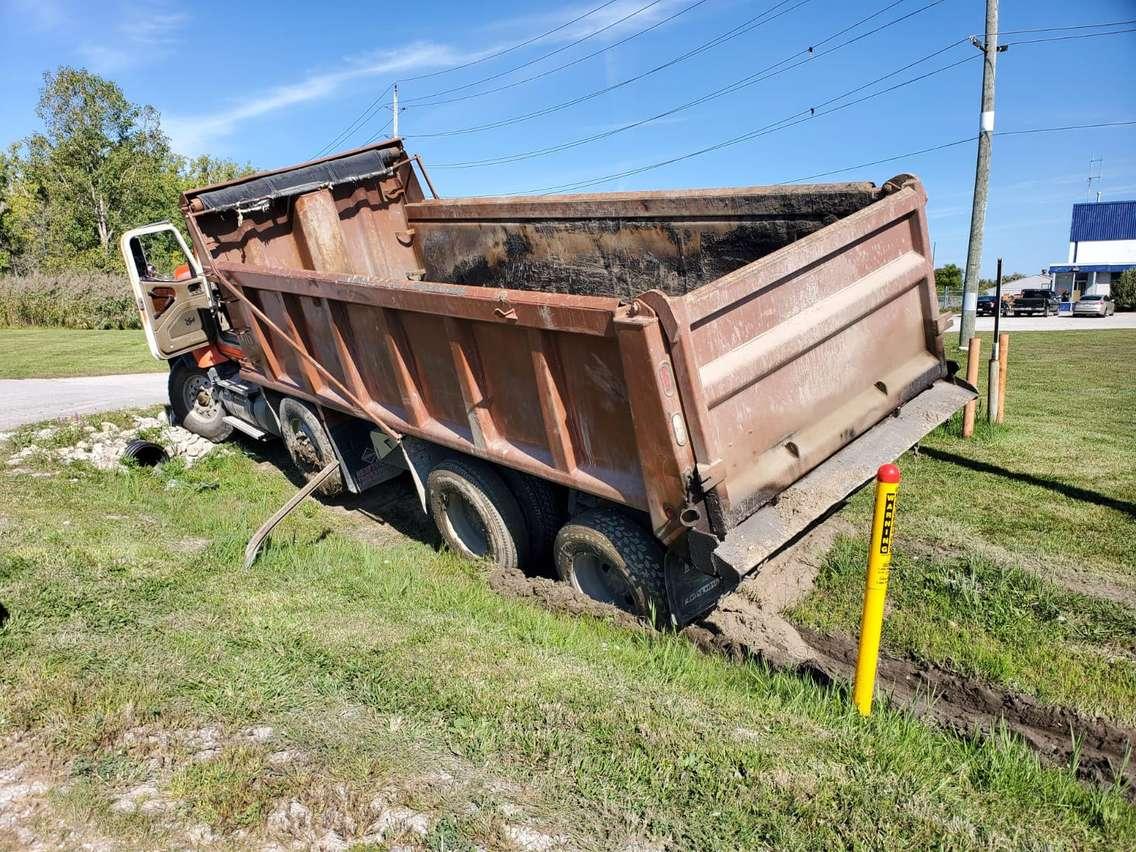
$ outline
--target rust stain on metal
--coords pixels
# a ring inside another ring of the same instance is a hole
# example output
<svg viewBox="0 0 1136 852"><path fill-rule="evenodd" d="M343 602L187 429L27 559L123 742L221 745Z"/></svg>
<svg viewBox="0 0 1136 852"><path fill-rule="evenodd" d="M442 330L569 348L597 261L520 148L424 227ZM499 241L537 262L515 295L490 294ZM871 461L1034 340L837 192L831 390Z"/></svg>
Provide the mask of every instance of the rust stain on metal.
<svg viewBox="0 0 1136 852"><path fill-rule="evenodd" d="M322 160L186 194L182 202L193 240L210 276L232 294L230 305L258 349L244 373L259 383L378 423L389 435L409 434L649 512L658 535L673 536L675 510L705 498L714 502L695 524L736 526L780 492L945 374L921 185L902 175L881 188L869 183L516 198L427 199L401 141L390 140ZM288 187L291 174L316 182Z"/></svg>

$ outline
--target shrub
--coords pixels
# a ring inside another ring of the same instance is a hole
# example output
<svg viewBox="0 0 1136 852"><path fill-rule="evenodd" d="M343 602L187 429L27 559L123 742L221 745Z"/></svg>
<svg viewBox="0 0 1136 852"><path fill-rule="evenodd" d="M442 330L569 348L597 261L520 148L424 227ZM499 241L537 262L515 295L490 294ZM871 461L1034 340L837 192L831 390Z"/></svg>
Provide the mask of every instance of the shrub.
<svg viewBox="0 0 1136 852"><path fill-rule="evenodd" d="M134 329L142 327L125 275L99 272L62 272L0 276L0 327L50 326L83 329Z"/></svg>
<svg viewBox="0 0 1136 852"><path fill-rule="evenodd" d="M1117 309L1127 311L1136 310L1136 268L1125 270L1111 285L1111 294L1116 304Z"/></svg>

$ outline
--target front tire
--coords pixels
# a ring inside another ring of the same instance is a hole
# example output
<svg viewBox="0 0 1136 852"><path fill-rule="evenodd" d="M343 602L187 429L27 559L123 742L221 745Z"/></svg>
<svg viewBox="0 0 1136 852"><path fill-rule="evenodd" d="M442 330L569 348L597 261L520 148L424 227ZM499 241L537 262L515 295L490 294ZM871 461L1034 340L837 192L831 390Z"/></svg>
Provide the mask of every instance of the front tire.
<svg viewBox="0 0 1136 852"><path fill-rule="evenodd" d="M168 384L168 393L176 424L215 443L223 442L230 437L234 428L224 421L225 412L220 402L214 394L212 381L209 377L208 372L185 358L180 358L171 363Z"/></svg>
<svg viewBox="0 0 1136 852"><path fill-rule="evenodd" d="M429 474L426 485L430 513L441 536L451 550L473 560L484 560L500 568L518 570L528 551L529 542L523 514L517 500L493 467L479 459L451 458L438 464Z"/></svg>
<svg viewBox="0 0 1136 852"><path fill-rule="evenodd" d="M664 552L660 544L647 530L623 513L609 509L595 509L582 514L563 527L557 535L555 547L555 563L560 578L588 597L610 604L662 626L667 623L668 611L663 568Z"/></svg>
<svg viewBox="0 0 1136 852"><path fill-rule="evenodd" d="M282 436L289 456L296 467L308 482L325 467L338 460L324 426L312 409L301 401L287 397L280 402L279 417ZM344 493L342 471L337 470L321 483L317 490L322 496L335 497Z"/></svg>

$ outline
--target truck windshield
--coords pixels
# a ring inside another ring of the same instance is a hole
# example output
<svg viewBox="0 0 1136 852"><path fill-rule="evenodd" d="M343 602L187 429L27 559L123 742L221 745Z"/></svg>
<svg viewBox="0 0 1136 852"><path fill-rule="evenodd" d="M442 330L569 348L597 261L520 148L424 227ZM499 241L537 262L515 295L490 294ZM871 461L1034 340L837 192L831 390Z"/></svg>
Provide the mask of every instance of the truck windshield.
<svg viewBox="0 0 1136 852"><path fill-rule="evenodd" d="M1050 291L1037 289L1027 289L1022 291L1022 298L1037 298L1044 299L1048 297Z"/></svg>

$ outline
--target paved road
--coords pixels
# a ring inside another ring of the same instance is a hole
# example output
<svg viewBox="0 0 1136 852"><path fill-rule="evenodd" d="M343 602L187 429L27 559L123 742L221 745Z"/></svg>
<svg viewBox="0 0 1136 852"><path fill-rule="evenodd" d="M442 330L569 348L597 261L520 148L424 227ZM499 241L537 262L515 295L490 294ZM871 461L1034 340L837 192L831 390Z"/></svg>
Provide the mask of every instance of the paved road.
<svg viewBox="0 0 1136 852"><path fill-rule="evenodd" d="M1074 317L1070 316L1044 317L1002 317L1000 330L1008 332L1019 331L1050 331L1124 329L1136 329L1136 312L1126 312L1103 318ZM977 331L993 331L994 317L976 317L976 327ZM957 331L959 320L956 315L951 328Z"/></svg>
<svg viewBox="0 0 1136 852"><path fill-rule="evenodd" d="M50 379L0 379L0 430L8 430L23 424L72 415L85 415L124 408L146 406L166 401L168 374L162 373Z"/></svg>

